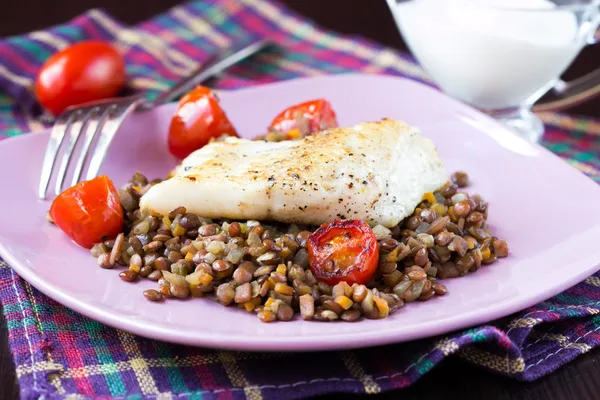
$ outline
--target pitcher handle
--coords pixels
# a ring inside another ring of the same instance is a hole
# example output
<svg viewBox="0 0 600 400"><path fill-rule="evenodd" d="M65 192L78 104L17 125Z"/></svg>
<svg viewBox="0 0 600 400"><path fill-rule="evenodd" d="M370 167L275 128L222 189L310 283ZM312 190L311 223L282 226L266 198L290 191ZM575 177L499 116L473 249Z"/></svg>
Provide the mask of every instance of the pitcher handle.
<svg viewBox="0 0 600 400"><path fill-rule="evenodd" d="M566 109L590 100L600 94L600 69L597 69L579 78L569 81L559 80L552 90L552 92L557 98L536 104L532 107L533 112L552 111L556 111ZM600 29L591 32L587 40L588 44L597 44L600 38ZM599 26L600 22L600 15L594 20L595 26Z"/></svg>
<svg viewBox="0 0 600 400"><path fill-rule="evenodd" d="M572 107L592 99L600 94L600 68L594 71L567 83L561 79L553 89L553 93L558 97L556 99L536 104L532 108L534 112L549 111L556 111Z"/></svg>

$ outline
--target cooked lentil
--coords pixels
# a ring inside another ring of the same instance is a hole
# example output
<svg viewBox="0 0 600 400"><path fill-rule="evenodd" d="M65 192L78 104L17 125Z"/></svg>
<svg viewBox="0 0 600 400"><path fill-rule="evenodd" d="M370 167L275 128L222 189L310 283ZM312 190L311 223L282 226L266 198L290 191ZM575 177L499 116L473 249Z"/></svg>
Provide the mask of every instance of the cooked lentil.
<svg viewBox="0 0 600 400"><path fill-rule="evenodd" d="M130 270L126 270L119 273L119 277L124 281L128 282L132 282L136 280L137 278L137 274Z"/></svg>
<svg viewBox="0 0 600 400"><path fill-rule="evenodd" d="M139 210L139 198L159 180L150 181L138 172L119 192L126 217L125 230L115 239L98 243L90 250L101 268L111 269L118 265L128 267L118 273L121 279L130 283L142 277L157 282L157 289L145 290L143 294L149 301L160 301L166 298L203 297L208 294L224 306L237 304L239 308L256 314L262 322L289 321L297 314L304 320L329 321L356 321L362 318L376 319L387 317L408 303L445 295L449 292L440 280L464 276L509 254L507 242L493 236L487 224L488 205L482 197L458 190L468 185L469 179L465 172L455 172L445 186L433 193L427 193L411 215L394 228L373 227L380 249L378 270L367 285L340 283L333 286L316 280L310 269L306 244L314 227L255 221L211 220L188 212L183 206L160 218Z"/></svg>
<svg viewBox="0 0 600 400"><path fill-rule="evenodd" d="M107 269L111 269L115 266L114 263L110 263L110 254L108 253L103 253L99 255L97 259L98 265L102 268Z"/></svg>
<svg viewBox="0 0 600 400"><path fill-rule="evenodd" d="M459 187L459 188L463 188L468 186L469 185L469 181L468 174L462 171L457 171L451 175L451 181Z"/></svg>
<svg viewBox="0 0 600 400"><path fill-rule="evenodd" d="M161 293L156 290L152 289L148 289L150 290L145 290L143 293L144 297L151 301L153 301L155 302L163 300L163 297Z"/></svg>

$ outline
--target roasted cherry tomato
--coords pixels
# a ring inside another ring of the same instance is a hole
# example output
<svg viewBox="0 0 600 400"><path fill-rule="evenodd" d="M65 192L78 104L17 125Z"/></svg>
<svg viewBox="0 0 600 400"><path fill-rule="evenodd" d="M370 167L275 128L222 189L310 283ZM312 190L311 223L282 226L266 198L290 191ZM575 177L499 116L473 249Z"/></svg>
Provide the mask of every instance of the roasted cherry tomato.
<svg viewBox="0 0 600 400"><path fill-rule="evenodd" d="M111 180L105 176L100 176L91 180L79 183L61 193L52 203L49 214L54 223L79 245L85 248L91 248L94 244L113 237L122 231L124 219L123 210L116 190Z"/></svg>
<svg viewBox="0 0 600 400"><path fill-rule="evenodd" d="M83 41L70 46L51 56L44 64L38 74L35 87L35 93L40 104L56 116L69 106L116 96L124 86L126 79L125 62L117 50L109 44L101 41Z"/></svg>
<svg viewBox="0 0 600 400"><path fill-rule="evenodd" d="M181 98L175 114L172 119L169 131L168 140L169 151L181 160L191 153L207 144L212 138L216 138L222 135L239 136L220 105L217 98L211 90L203 86L199 86Z"/></svg>
<svg viewBox="0 0 600 400"><path fill-rule="evenodd" d="M317 279L332 285L344 280L350 285L354 283L363 284L369 281L377 268L379 257L379 247L377 239L368 224L360 220L335 220L320 226L309 238L307 246L311 270Z"/></svg>
<svg viewBox="0 0 600 400"><path fill-rule="evenodd" d="M303 135L305 135L329 128L333 128L338 126L335 113L329 102L324 99L316 99L292 106L282 111L270 124L269 129L280 132L288 132L293 130L297 130Z"/></svg>

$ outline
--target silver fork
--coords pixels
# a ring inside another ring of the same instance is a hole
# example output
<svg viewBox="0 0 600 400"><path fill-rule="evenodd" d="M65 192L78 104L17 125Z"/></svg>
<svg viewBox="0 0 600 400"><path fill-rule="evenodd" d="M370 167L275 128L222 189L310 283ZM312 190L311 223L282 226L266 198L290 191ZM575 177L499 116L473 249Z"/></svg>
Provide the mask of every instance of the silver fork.
<svg viewBox="0 0 600 400"><path fill-rule="evenodd" d="M207 63L201 66L171 88L149 101L139 95L135 96L108 99L67 108L56 120L51 131L42 166L38 195L40 199L45 199L59 156L60 149L66 141L56 176L54 189L56 196L65 189L64 185L66 176L77 145L83 132L84 139L71 180L71 187L79 182L83 171L87 165L86 181L97 176L112 140L126 117L135 111L147 111L160 104L173 100L191 89L196 85L214 76L229 67L272 44L271 40L260 40L250 44L227 49ZM92 144L96 138L96 144L92 151Z"/></svg>

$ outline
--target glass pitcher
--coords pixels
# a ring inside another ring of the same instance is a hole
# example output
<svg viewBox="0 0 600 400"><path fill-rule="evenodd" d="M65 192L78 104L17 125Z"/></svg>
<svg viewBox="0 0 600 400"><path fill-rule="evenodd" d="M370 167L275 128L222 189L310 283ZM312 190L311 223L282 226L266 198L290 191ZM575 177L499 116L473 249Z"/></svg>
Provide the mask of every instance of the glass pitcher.
<svg viewBox="0 0 600 400"><path fill-rule="evenodd" d="M600 22L600 0L386 0L409 49L428 74L444 92L493 116L529 140L538 142L544 131L543 123L531 112L532 105L551 89L560 94L581 98L590 95L593 88L600 85L600 70L571 83L561 81L560 77L585 45L595 42L595 34ZM551 109L563 101L544 107Z"/></svg>

